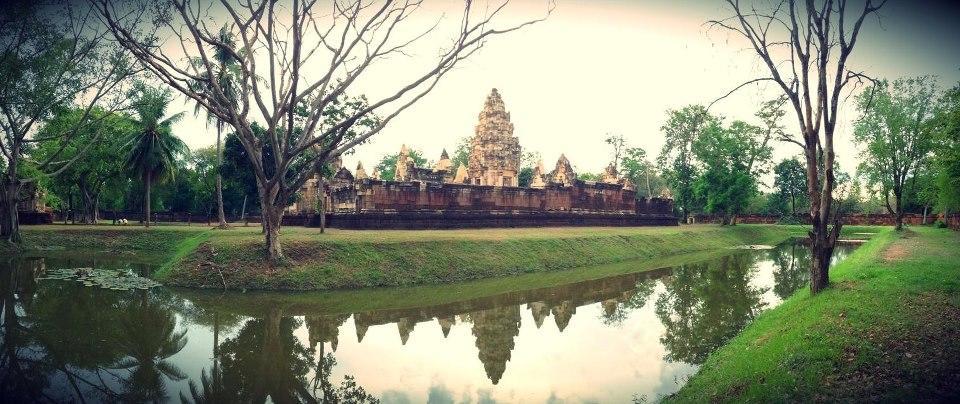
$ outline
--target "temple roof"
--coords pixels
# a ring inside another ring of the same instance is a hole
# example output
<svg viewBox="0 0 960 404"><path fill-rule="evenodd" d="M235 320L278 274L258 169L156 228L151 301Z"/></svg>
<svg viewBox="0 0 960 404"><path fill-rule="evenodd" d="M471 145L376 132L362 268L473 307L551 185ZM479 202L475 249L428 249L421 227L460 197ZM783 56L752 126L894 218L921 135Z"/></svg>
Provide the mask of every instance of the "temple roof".
<svg viewBox="0 0 960 404"><path fill-rule="evenodd" d="M340 167L340 168L334 176L335 179L340 179L353 181L354 177L347 168L343 167Z"/></svg>
<svg viewBox="0 0 960 404"><path fill-rule="evenodd" d="M509 122L510 116L506 110L504 102L496 88L493 88L491 92L486 99L482 110L479 115L481 121L485 121L485 117L501 116L504 120ZM512 136L512 127L510 133Z"/></svg>

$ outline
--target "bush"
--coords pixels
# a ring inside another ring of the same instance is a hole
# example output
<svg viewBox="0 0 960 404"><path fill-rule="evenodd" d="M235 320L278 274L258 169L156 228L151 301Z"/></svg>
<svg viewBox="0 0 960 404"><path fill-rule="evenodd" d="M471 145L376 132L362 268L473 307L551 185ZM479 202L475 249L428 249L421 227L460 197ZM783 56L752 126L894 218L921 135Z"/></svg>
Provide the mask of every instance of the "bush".
<svg viewBox="0 0 960 404"><path fill-rule="evenodd" d="M948 227L946 223L942 220L938 220L934 223L934 227L939 228L946 228Z"/></svg>

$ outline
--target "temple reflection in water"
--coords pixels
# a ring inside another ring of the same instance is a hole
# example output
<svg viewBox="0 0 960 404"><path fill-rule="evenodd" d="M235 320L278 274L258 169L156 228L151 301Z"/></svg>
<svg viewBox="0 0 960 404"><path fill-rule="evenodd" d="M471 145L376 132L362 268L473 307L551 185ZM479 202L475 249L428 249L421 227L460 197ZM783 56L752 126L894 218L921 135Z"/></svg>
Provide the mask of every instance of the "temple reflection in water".
<svg viewBox="0 0 960 404"><path fill-rule="evenodd" d="M658 367L680 378L691 373L712 352L748 324L759 313L806 284L806 248L788 245L768 251L748 251L658 270L617 275L479 297L436 299L439 303L402 308L373 302L367 310L339 311L336 305L350 299L361 300L387 291L337 295L257 294L228 294L160 289L145 291L112 291L80 287L76 283L36 280L46 269L95 265L129 267L127 262L84 262L56 259L8 259L0 270L0 290L3 333L0 354L0 397L28 400L71 401L151 401L218 402L404 401L424 401L419 392L390 390L383 383L411 377L437 395L437 373L449 381L484 387L474 393L490 394L503 385L526 400L541 396L515 389L551 383L570 385L585 377L589 391L599 388L617 392L606 399L629 398L634 393L666 394L677 389L676 381L645 392L633 374ZM609 369L601 380L597 371L575 374L577 368L602 369L619 356L638 369ZM428 361L431 352L460 358L458 362ZM441 290L426 288L399 292L427 294Z"/></svg>

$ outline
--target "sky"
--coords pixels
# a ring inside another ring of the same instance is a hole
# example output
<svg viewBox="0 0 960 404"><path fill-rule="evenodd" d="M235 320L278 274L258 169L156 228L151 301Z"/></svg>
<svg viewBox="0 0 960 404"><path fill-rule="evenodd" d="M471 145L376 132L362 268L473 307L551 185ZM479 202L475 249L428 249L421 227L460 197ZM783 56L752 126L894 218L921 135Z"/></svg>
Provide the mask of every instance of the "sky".
<svg viewBox="0 0 960 404"><path fill-rule="evenodd" d="M602 141L610 134L622 134L630 147L642 147L654 158L664 143L660 129L668 110L691 104L709 104L741 83L766 73L753 52L743 40L705 25L708 20L731 15L722 2L685 0L585 1L557 0L553 11L544 22L496 38L450 73L430 94L394 120L383 131L343 160L351 170L358 161L371 168L383 155L398 152L403 144L422 151L428 159L436 161L444 148L452 152L461 138L471 136L484 100L493 87L498 89L512 118L516 135L525 151L539 152L549 170L563 152L579 172L600 172L611 160L610 148ZM960 12L960 2L890 0L877 18L868 19L848 65L877 78L895 78L930 74L937 76L940 87L947 88L960 81L960 24L954 23ZM402 83L402 76L429 62L450 35L449 25L458 21L456 1L428 1L428 6L410 22L412 28L421 28L441 17L442 24L409 55L386 61L356 85L355 91L373 95ZM711 111L727 118L756 122L753 115L760 102L778 95L778 88L768 85L747 87L716 104ZM855 171L858 153L851 141L852 121L857 117L851 101L840 113L836 147L842 170ZM174 129L192 149L213 144L216 133L200 119L189 116ZM504 16L505 23L543 16L549 4L542 0L513 1ZM774 160L795 156L801 150L795 144L774 144ZM794 132L796 118L791 109L783 122ZM192 106L183 103L183 110L192 112Z"/></svg>

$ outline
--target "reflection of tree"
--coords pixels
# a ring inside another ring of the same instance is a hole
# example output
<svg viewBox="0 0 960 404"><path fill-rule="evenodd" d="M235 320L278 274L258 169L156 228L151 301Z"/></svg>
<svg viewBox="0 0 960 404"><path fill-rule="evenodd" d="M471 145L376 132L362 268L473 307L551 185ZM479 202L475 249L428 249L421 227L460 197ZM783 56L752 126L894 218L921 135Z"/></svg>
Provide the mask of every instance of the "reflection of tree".
<svg viewBox="0 0 960 404"><path fill-rule="evenodd" d="M741 253L708 262L676 267L670 279L664 282L667 291L660 295L656 303L656 313L666 329L661 341L667 349L667 360L702 364L708 354L734 336L749 323L763 306L760 298L763 291L750 286L749 282L754 270L754 255L746 253Z"/></svg>
<svg viewBox="0 0 960 404"><path fill-rule="evenodd" d="M193 403L197 404L214 403L226 403L239 402L240 398L237 391L226 385L223 374L222 368L216 360L209 373L204 369L201 374L201 383L199 387L194 380L189 380L190 399L182 391L180 394L181 403Z"/></svg>
<svg viewBox="0 0 960 404"><path fill-rule="evenodd" d="M304 346L294 337L293 331L301 325L301 321L290 317L282 317L280 310L273 308L264 318L247 320L235 337L225 340L218 350L222 363L225 382L235 389L243 402L263 403L269 397L275 402L283 403L287 402L314 401L306 389L306 376L312 364L312 349Z"/></svg>
<svg viewBox="0 0 960 404"><path fill-rule="evenodd" d="M355 379L350 375L346 375L341 385L335 387L329 380L333 368L336 364L336 358L331 354L325 354L321 351L313 383L313 390L315 395L324 403L376 403L380 402L376 398L365 391L361 386L357 385Z"/></svg>
<svg viewBox="0 0 960 404"><path fill-rule="evenodd" d="M618 299L610 299L603 302L604 312L602 320L603 324L610 326L620 326L626 319L632 311L639 309L644 307L655 289L656 283L653 279L642 279L636 283L635 289L623 292L623 295Z"/></svg>
<svg viewBox="0 0 960 404"><path fill-rule="evenodd" d="M774 270L773 275L775 284L773 288L774 293L782 299L785 299L804 286L809 282L809 274L810 252L808 248L797 243L790 244L777 247L771 251L771 255L774 265Z"/></svg>
<svg viewBox="0 0 960 404"><path fill-rule="evenodd" d="M262 403L269 400L276 403L315 402L319 401L313 394L321 395L319 402L362 402L358 397L369 397L360 386L356 385L352 377L347 377L340 387L334 388L329 381L330 371L336 362L331 354L324 354L324 340L329 339L345 318L336 317L323 320L327 325L318 324L321 320L311 317L310 323L316 328L312 331L308 328L308 333L314 333L320 348L319 361L313 362L316 351L313 347L303 345L292 333L304 323L300 320L292 317L284 317L280 309L272 307L265 317L246 321L235 336L224 341L218 349L223 373L222 383L237 396L226 401ZM315 372L314 380L310 383L306 377L311 371ZM345 396L358 400L347 401Z"/></svg>
<svg viewBox="0 0 960 404"><path fill-rule="evenodd" d="M115 364L113 368L130 370L130 376L121 381L125 389L124 401L164 401L167 397L164 378L176 381L182 380L187 377L179 368L168 361L170 357L181 351L187 342L186 330L176 331L176 318L157 299L151 298L148 291L140 291L140 298L129 301L124 310L127 314L122 317L119 325L120 335L118 346L127 356Z"/></svg>
<svg viewBox="0 0 960 404"><path fill-rule="evenodd" d="M506 362L510 360L511 352L514 347L514 339L519 333L521 319L520 314L520 307L516 305L509 305L470 313L469 317L473 324L472 332L476 339L476 345L479 351L478 356L484 366L487 375L493 384L497 384L506 369Z"/></svg>
<svg viewBox="0 0 960 404"><path fill-rule="evenodd" d="M33 358L34 352L40 349L31 338L30 331L22 321L17 312L24 309L24 303L17 300L24 290L24 281L31 284L33 279L22 279L21 272L17 270L17 261L10 257L0 264L0 292L2 299L0 306L0 313L2 313L2 334L0 340L0 395L12 401L26 401L44 396L42 392L49 385L48 374L51 370L40 361Z"/></svg>
<svg viewBox="0 0 960 404"><path fill-rule="evenodd" d="M117 395L104 382L104 373L112 376L105 367L115 362L121 355L116 345L118 334L112 322L122 314L117 293L103 293L66 282L48 282L39 288L35 278L43 273L46 265L44 259L10 259L0 263L0 310L3 314L0 344L0 396L12 402L45 399L49 401L83 401L84 395L99 394L103 400L117 399ZM55 378L62 381L64 388L50 390L57 397L50 397L44 391Z"/></svg>

